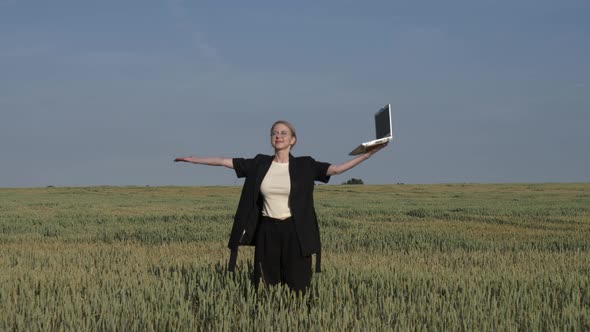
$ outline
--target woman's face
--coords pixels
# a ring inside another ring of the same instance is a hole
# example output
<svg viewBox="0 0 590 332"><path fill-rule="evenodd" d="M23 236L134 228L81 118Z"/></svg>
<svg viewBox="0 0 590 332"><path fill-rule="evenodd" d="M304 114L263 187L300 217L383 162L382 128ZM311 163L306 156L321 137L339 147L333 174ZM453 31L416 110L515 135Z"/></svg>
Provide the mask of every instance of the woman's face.
<svg viewBox="0 0 590 332"><path fill-rule="evenodd" d="M275 150L279 150L290 149L292 145L296 143L296 138L292 134L289 128L285 125L281 123L277 123L271 131L271 143Z"/></svg>

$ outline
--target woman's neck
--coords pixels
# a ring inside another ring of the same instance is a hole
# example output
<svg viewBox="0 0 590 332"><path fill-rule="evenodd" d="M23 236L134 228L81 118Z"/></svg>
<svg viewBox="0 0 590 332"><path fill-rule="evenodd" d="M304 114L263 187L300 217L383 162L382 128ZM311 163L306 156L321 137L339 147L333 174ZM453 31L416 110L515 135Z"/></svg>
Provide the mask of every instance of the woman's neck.
<svg viewBox="0 0 590 332"><path fill-rule="evenodd" d="M287 150L277 150L279 151L275 151L275 156L273 160L276 162L281 163L285 163L289 162L289 151Z"/></svg>

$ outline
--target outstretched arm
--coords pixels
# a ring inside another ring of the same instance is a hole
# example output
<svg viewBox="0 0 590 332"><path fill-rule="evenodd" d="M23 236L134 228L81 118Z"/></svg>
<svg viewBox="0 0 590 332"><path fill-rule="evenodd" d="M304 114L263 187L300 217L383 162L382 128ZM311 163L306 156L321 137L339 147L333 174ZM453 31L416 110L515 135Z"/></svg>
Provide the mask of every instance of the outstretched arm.
<svg viewBox="0 0 590 332"><path fill-rule="evenodd" d="M232 158L214 157L199 157L192 156L188 157L181 157L173 159L176 162L189 162L189 163L206 165L215 166L224 166L233 169L233 162Z"/></svg>
<svg viewBox="0 0 590 332"><path fill-rule="evenodd" d="M388 145L387 143L377 146L370 150L350 160L343 163L337 165L333 164L328 167L327 174L328 176L340 174L356 166L365 160L369 158L378 151L382 149Z"/></svg>

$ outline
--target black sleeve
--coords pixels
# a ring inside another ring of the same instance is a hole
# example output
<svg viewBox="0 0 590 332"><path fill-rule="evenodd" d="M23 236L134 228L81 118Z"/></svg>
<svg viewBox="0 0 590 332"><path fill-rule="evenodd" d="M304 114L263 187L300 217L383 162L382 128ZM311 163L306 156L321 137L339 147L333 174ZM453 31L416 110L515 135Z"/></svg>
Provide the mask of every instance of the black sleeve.
<svg viewBox="0 0 590 332"><path fill-rule="evenodd" d="M313 158L311 159L313 172L315 181L319 181L325 183L329 182L330 178L331 177L327 175L328 168L329 168L331 164L329 163L315 161Z"/></svg>
<svg viewBox="0 0 590 332"><path fill-rule="evenodd" d="M234 158L232 161L233 161L233 167L236 174L238 178L242 178L247 176L252 173L256 169L255 164L256 164L255 159Z"/></svg>

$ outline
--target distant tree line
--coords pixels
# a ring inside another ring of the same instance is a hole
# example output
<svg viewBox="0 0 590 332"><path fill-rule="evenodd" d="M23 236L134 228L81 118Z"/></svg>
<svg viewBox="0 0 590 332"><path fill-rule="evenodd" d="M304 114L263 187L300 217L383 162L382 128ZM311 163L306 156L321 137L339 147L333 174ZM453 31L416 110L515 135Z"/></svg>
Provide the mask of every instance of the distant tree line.
<svg viewBox="0 0 590 332"><path fill-rule="evenodd" d="M354 185L360 184L360 185L364 184L363 180L359 178L352 178L347 181L342 183L342 184L351 185L351 184Z"/></svg>

